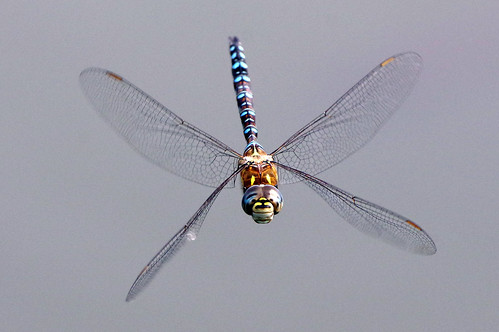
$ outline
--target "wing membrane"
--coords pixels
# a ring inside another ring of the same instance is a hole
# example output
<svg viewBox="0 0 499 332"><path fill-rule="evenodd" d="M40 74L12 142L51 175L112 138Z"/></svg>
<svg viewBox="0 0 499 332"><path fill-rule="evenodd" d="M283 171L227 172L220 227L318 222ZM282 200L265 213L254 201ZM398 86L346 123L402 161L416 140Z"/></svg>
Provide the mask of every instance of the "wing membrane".
<svg viewBox="0 0 499 332"><path fill-rule="evenodd" d="M240 166L237 170L230 175L223 183L219 185L207 199L190 219L162 248L151 260L140 273L131 287L126 298L126 301L130 301L134 299L140 291L144 289L149 283L151 279L155 276L162 264L166 262L185 244L187 240L195 240L198 234L204 220L208 212L221 191L228 183L232 181L244 166Z"/></svg>
<svg viewBox="0 0 499 332"><path fill-rule="evenodd" d="M96 68L89 68L80 73L80 82L83 91L92 104L103 116L117 132L121 134L132 147L159 166L175 174L187 179L207 186L216 187L237 168L239 154L222 142L185 121L125 79L107 70Z"/></svg>
<svg viewBox="0 0 499 332"><path fill-rule="evenodd" d="M422 59L417 53L405 53L391 57L375 68L361 80L328 109L292 136L271 154L277 162L303 171L310 174L315 175L335 165L356 151L369 141L405 99L414 86L422 68ZM280 179L280 183L291 183L300 180L286 172Z"/></svg>
<svg viewBox="0 0 499 332"><path fill-rule="evenodd" d="M326 182L310 175L284 165L279 164L277 165L285 170L292 173L297 177L302 180L319 195L342 217L353 226L362 232L388 243L411 252L423 255L431 255L436 253L436 247L433 241L430 237L423 229L413 222L403 216L353 195Z"/></svg>

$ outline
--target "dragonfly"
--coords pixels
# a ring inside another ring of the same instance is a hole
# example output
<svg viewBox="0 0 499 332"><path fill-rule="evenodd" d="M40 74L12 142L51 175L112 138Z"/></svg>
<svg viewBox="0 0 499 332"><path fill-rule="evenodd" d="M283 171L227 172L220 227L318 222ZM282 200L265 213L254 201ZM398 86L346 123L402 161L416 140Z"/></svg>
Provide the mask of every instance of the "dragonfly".
<svg viewBox="0 0 499 332"><path fill-rule="evenodd" d="M243 191L242 208L257 224L268 224L283 208L283 198L278 188L281 184L304 183L326 201L333 210L354 227L363 232L395 246L416 254L431 255L436 253L435 243L423 229L410 219L347 192L317 177L322 172L337 164L366 144L401 104L413 88L422 69L422 58L414 52L403 53L390 57L379 64L332 105L299 130L268 155L257 140L258 132L253 104L253 97L244 48L237 37L229 37L229 46L232 68L233 84L244 135L247 144L242 155L213 136L184 120L121 76L105 69L95 68L85 69L80 75L81 88L92 105L104 118L133 148L155 164L181 177L197 183L216 188L188 221L158 252L141 271L128 292L126 301L132 300L146 287L162 265L169 260L186 242L195 240L210 209L223 188L236 186L236 177L240 177Z"/></svg>

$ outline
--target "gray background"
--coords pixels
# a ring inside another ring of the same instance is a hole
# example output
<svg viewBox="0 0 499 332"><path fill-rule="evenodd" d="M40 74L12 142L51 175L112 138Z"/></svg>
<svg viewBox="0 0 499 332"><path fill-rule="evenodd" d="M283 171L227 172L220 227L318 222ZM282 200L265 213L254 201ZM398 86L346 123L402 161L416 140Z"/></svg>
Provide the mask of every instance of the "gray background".
<svg viewBox="0 0 499 332"><path fill-rule="evenodd" d="M0 16L0 94L1 218L0 329L4 331L160 331L490 331L499 325L498 205L499 41L498 26L499 6L496 1L285 1L140 1L88 1L83 5L60 1L15 1L3 1ZM176 177L144 160L107 126L85 100L79 88L78 75L87 66L99 66L118 72L183 117L240 151L244 146L230 74L227 36L238 35L245 46L255 98L261 143L270 151L335 100L384 58L411 49L424 57L426 69L410 98L369 145L336 167L320 175L324 180L413 219L427 230L439 247L435 257L411 255L364 236L342 220L316 195L302 184L281 187L286 208L269 226L256 225L240 208L241 191L224 190L210 212L198 239L186 246L133 303L124 303L127 290L145 263L189 218L212 190Z"/></svg>

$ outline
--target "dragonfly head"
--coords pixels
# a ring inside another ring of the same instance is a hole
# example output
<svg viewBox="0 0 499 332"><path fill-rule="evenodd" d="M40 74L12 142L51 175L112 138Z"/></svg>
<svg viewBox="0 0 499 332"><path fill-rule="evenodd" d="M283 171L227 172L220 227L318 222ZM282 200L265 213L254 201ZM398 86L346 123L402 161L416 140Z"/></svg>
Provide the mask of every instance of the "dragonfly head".
<svg viewBox="0 0 499 332"><path fill-rule="evenodd" d="M283 203L282 195L276 187L271 185L254 185L245 190L242 200L242 207L246 214L251 215L256 223L262 224L266 224L272 221L274 215L281 211Z"/></svg>

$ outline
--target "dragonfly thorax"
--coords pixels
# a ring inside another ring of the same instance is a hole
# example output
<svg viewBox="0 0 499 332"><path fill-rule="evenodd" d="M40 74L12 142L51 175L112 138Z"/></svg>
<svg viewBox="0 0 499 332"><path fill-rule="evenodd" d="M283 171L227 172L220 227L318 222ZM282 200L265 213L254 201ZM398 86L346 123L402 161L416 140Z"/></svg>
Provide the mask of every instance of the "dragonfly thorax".
<svg viewBox="0 0 499 332"><path fill-rule="evenodd" d="M243 191L245 191L252 186L257 185L271 185L277 187L278 183L278 176L276 167L271 156L266 154L262 147L260 145L252 144L247 148L239 162L239 163L245 166L241 172L241 178L243 187Z"/></svg>
<svg viewBox="0 0 499 332"><path fill-rule="evenodd" d="M276 187L272 185L253 185L244 192L242 203L242 207L245 212L253 217L254 221L260 224L266 224L272 221L274 215L281 211L283 203L282 195Z"/></svg>

